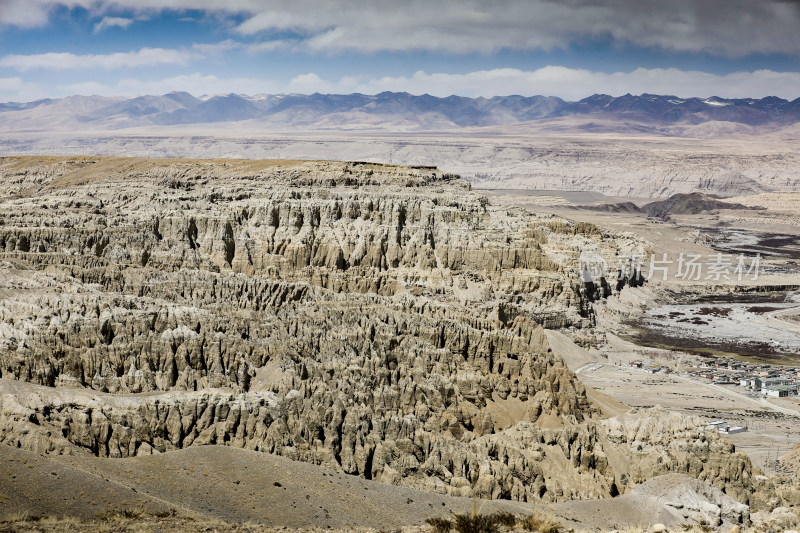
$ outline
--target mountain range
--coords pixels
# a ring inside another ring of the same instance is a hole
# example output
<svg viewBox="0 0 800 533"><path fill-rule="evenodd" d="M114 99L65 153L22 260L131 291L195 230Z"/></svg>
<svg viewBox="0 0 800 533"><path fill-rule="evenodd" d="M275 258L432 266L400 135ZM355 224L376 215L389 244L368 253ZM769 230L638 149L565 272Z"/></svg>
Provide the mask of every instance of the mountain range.
<svg viewBox="0 0 800 533"><path fill-rule="evenodd" d="M348 129L387 129L427 131L520 125L533 122L579 117L585 119L583 129L590 129L595 120L625 123L635 131L637 125L644 129L678 125L691 127L711 122L753 128L779 128L800 121L800 98L791 101L775 97L757 99L691 98L651 94L614 96L597 94L572 103L557 97L537 96L504 96L471 98L458 96L440 97L399 92L384 92L376 95L294 94L248 96L236 94L196 97L186 92L173 92L163 95L149 95L132 98L119 97L77 96L20 103L0 103L0 129L7 131L64 131L222 123L244 123L267 128Z"/></svg>

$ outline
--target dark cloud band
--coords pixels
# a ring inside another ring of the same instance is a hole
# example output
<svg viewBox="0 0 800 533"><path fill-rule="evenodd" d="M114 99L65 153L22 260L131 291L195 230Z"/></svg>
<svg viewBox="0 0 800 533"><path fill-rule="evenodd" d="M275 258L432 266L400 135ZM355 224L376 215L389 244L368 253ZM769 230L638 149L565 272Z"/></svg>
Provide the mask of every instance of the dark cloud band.
<svg viewBox="0 0 800 533"><path fill-rule="evenodd" d="M234 31L258 39L271 31L280 30L295 32L304 46L311 50L331 52L341 51L422 50L450 53L493 52L502 49L552 49L589 39L607 38L619 43L685 52L703 52L732 57L756 54L800 54L800 0L615 0L528 0L438 0L397 2L393 0L345 0L320 2L316 0L227 0L224 4L214 0L0 0L0 23L22 26L35 26L47 23L47 12L56 5L86 7L100 19L122 13L198 9L245 17Z"/></svg>

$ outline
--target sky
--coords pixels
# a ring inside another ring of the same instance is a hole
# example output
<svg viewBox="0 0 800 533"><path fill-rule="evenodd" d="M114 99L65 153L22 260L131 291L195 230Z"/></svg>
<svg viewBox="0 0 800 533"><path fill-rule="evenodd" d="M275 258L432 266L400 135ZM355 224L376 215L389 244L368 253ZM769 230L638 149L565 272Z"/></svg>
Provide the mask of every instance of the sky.
<svg viewBox="0 0 800 533"><path fill-rule="evenodd" d="M575 100L600 92L613 95L650 93L692 97L761 97L773 95L792 100L800 96L800 0L361 0L0 0L0 102L21 102L74 95L130 96L185 91L195 94L361 93L374 94L387 90L443 96L549 95Z"/></svg>

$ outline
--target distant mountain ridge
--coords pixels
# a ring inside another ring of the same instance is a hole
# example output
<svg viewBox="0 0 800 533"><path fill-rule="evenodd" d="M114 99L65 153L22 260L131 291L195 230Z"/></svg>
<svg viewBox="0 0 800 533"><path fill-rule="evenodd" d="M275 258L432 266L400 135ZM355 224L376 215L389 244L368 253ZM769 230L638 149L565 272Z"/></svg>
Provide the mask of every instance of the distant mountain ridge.
<svg viewBox="0 0 800 533"><path fill-rule="evenodd" d="M527 122L576 116L607 118L655 126L683 125L694 126L710 122L721 122L753 127L771 125L780 127L800 121L800 98L791 101L775 97L757 99L689 98L651 94L614 96L596 94L576 102L569 102L557 97L536 96L526 97L520 95L472 98L457 96L441 97L395 92L366 95L357 93L345 95L331 94L240 95L230 94L198 98L186 92L174 92L158 96L150 95L131 98L116 97L78 96L21 103L0 103L0 122L6 123L5 130L53 127L97 127L107 129L148 126L165 126L249 121L289 127L339 128L344 127L388 127L403 123L407 129L424 130L513 125Z"/></svg>

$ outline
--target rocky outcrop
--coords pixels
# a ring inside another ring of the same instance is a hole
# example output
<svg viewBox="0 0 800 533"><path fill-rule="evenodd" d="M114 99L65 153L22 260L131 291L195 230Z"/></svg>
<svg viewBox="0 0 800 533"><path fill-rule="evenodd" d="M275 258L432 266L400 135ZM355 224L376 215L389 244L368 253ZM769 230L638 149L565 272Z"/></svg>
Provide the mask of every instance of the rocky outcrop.
<svg viewBox="0 0 800 533"><path fill-rule="evenodd" d="M717 488L682 475L670 474L652 479L636 487L631 493L631 497L638 500L640 505L649 507L648 503L664 506L667 512L678 517L681 524L696 524L714 527L740 525L750 525L750 514L748 506L738 502Z"/></svg>
<svg viewBox="0 0 800 533"><path fill-rule="evenodd" d="M704 420L694 417L687 417L658 407L648 410L634 410L624 415L602 421L605 449L609 450L609 460L617 472L623 472L619 480L621 485L633 486L659 475L678 473L711 483L738 500L747 503L752 491L752 466L746 454L736 451L733 445L707 430Z"/></svg>
<svg viewBox="0 0 800 533"><path fill-rule="evenodd" d="M42 453L89 453L103 457L126 457L157 453L205 444L220 444L261 451L324 466L369 479L455 495L530 501L561 501L614 496L626 492L643 481L667 473L680 473L709 482L740 501L749 502L751 467L745 455L736 452L698 419L682 419L656 409L604 421L591 421L559 428L545 428L525 420L501 432L492 431L490 414L465 401L460 408L448 408L438 417L433 413L405 414L402 408L390 415L374 407L338 398L331 406L321 394L309 397L307 393L293 388L284 394L257 392L238 394L217 390L139 396L102 394L42 387L18 382L3 382L0 409L0 442ZM619 430L622 426L637 437L628 441Z"/></svg>
<svg viewBox="0 0 800 533"><path fill-rule="evenodd" d="M564 361L552 353L542 328L591 325L591 300L617 290L613 285L584 283L578 257L586 250L607 261L641 244L632 238L611 238L592 225L492 207L460 180L432 169L348 163L241 161L156 161L104 158L0 159L0 442L45 453L88 453L103 457L126 457L208 444L223 444L271 453L326 466L364 478L454 494L527 501L604 497L620 493L652 474L683 471L745 498L750 464L693 421L674 420L660 411L604 423Z"/></svg>

